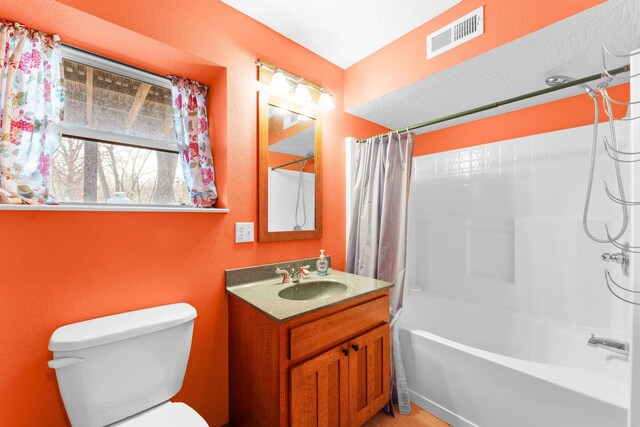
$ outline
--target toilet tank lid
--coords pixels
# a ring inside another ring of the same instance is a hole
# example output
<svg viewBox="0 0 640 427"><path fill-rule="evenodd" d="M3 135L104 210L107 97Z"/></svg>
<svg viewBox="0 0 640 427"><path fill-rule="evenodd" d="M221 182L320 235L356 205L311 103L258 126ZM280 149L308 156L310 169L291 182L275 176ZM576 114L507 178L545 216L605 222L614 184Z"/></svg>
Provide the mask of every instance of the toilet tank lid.
<svg viewBox="0 0 640 427"><path fill-rule="evenodd" d="M178 303L128 312L89 320L60 327L52 334L48 349L55 352L80 350L106 344L139 336L170 328L193 320L197 315L195 308L187 303Z"/></svg>

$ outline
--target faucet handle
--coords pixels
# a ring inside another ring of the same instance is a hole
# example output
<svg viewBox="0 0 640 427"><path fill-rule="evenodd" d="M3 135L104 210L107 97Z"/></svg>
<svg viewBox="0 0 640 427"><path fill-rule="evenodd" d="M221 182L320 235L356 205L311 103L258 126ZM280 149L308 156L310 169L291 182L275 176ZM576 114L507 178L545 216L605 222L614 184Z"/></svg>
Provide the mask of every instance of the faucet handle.
<svg viewBox="0 0 640 427"><path fill-rule="evenodd" d="M283 279L281 283L285 284L291 282L291 277L290 272L285 269L277 268L275 272L278 274L283 276Z"/></svg>
<svg viewBox="0 0 640 427"><path fill-rule="evenodd" d="M306 266L299 267L298 270L298 274L302 276L303 277L309 275L310 273L309 268L311 267L308 265L304 265Z"/></svg>
<svg viewBox="0 0 640 427"><path fill-rule="evenodd" d="M303 280L310 272L309 270L310 266L309 265L305 265L294 269L293 274L293 281L295 282L299 282Z"/></svg>
<svg viewBox="0 0 640 427"><path fill-rule="evenodd" d="M307 275L311 272L309 272L310 265L306 265L298 268L298 271L304 273L306 275Z"/></svg>

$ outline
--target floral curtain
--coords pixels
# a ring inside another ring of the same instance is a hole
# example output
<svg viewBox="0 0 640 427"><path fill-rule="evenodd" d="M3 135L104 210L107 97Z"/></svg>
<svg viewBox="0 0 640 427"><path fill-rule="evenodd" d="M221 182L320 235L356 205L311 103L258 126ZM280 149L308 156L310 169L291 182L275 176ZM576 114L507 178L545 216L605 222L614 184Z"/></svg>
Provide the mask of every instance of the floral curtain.
<svg viewBox="0 0 640 427"><path fill-rule="evenodd" d="M63 116L64 98L63 73L60 41L57 36L51 36L25 27L17 23L0 20L0 65L2 63L0 93L1 134L0 145L0 189L3 195L13 197L18 196L23 201L30 203L56 203L49 191L49 184L51 157L57 148L61 138L61 124Z"/></svg>
<svg viewBox="0 0 640 427"><path fill-rule="evenodd" d="M217 199L217 195L211 146L208 131L207 108L206 103L207 87L185 78L170 76L172 83L173 115L177 139L185 180L189 189L191 198L194 206L208 208L213 207Z"/></svg>

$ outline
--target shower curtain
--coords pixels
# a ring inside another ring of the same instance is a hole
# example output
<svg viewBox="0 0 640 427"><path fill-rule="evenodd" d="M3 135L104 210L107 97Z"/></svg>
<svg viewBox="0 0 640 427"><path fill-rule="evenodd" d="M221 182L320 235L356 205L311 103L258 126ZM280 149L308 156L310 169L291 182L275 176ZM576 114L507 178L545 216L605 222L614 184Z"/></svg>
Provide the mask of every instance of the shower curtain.
<svg viewBox="0 0 640 427"><path fill-rule="evenodd" d="M370 138L364 143L356 144L356 169L351 211L351 222L348 241L347 271L356 274L391 282L395 284L390 293L390 308L392 343L391 396L397 395L400 413L406 414L410 413L410 403L408 389L402 363L398 332L398 319L401 311L405 278L408 202L412 160L414 134L407 132L401 134L395 133ZM391 401L389 410L393 411Z"/></svg>

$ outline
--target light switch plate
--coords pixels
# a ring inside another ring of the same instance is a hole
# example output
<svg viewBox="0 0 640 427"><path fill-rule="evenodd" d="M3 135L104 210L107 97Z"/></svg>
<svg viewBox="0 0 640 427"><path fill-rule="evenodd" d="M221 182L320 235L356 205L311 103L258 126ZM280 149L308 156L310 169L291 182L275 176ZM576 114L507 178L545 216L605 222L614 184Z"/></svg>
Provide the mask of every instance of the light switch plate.
<svg viewBox="0 0 640 427"><path fill-rule="evenodd" d="M236 226L235 231L235 242L238 243L254 242L254 222L239 222L234 225Z"/></svg>

